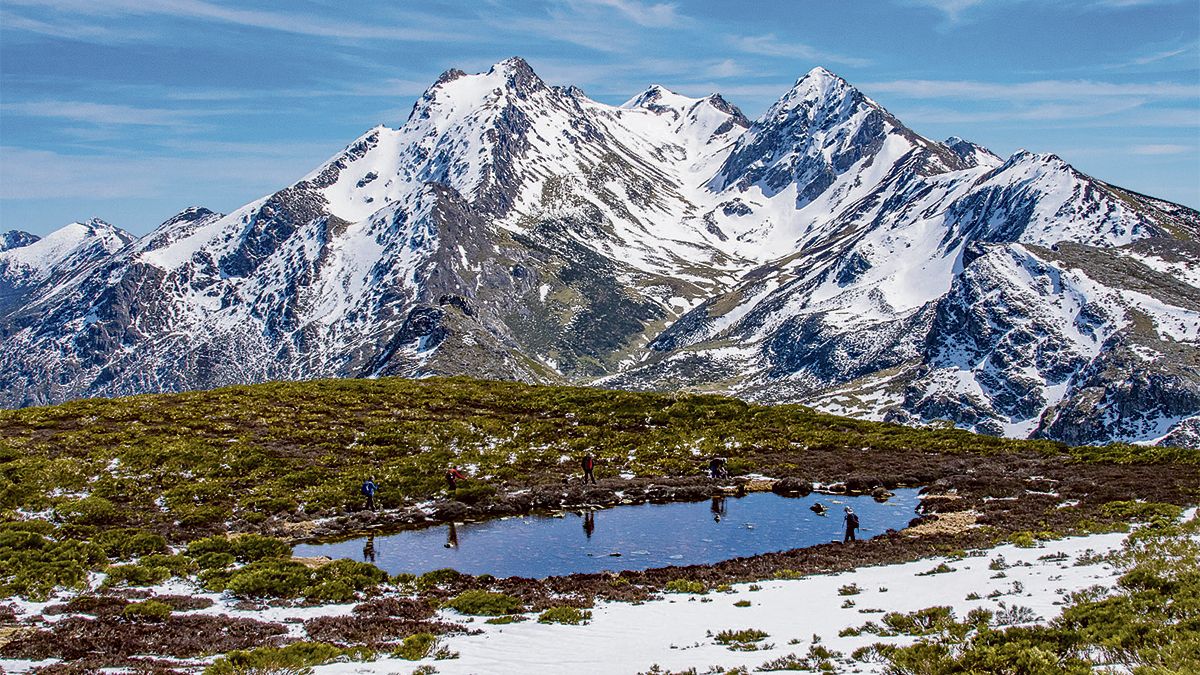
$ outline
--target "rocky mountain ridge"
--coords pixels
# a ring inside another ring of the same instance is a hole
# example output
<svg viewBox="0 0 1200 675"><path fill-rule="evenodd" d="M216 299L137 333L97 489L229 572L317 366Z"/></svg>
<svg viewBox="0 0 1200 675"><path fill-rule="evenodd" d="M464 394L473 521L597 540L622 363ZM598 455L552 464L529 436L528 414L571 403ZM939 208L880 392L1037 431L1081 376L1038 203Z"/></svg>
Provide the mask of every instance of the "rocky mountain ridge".
<svg viewBox="0 0 1200 675"><path fill-rule="evenodd" d="M91 235L88 251L17 268L19 254L45 243L7 235L0 260L0 382L7 407L47 403L74 397L188 389L276 379L453 374L542 382L591 382L616 388L723 391L755 400L801 402L838 413L917 424L946 422L992 434L1052 437L1080 444L1115 440L1193 444L1200 442L1200 213L1087 177L1056 156L1021 151L1006 160L961 138L928 141L834 73L814 68L753 122L718 94L696 100L655 85L618 107L592 101L578 88L549 86L522 60L514 57L477 76L448 70L417 101L405 125L374 127L301 181L225 215L190 207L139 240L120 233Z"/></svg>

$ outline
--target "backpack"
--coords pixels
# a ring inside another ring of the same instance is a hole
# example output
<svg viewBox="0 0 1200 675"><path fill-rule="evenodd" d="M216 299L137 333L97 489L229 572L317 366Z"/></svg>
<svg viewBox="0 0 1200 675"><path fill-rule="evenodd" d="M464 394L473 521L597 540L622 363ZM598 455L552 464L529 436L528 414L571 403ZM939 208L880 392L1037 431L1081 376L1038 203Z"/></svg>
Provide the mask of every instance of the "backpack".
<svg viewBox="0 0 1200 675"><path fill-rule="evenodd" d="M854 529L858 529L859 525L859 520L857 514L852 513L847 516L847 524L849 528Z"/></svg>
<svg viewBox="0 0 1200 675"><path fill-rule="evenodd" d="M375 490L375 486L369 481L365 481L361 487L361 491L364 496L371 496Z"/></svg>

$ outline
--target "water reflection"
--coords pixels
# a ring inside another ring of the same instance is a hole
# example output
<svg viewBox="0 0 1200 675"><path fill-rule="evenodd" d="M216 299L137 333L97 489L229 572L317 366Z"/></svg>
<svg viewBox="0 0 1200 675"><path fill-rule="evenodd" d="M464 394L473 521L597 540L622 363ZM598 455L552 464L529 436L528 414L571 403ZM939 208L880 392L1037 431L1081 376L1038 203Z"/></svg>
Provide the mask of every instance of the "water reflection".
<svg viewBox="0 0 1200 675"><path fill-rule="evenodd" d="M595 530L595 512L591 510L588 510L583 513L583 528L586 538L590 540Z"/></svg>
<svg viewBox="0 0 1200 675"><path fill-rule="evenodd" d="M376 561L375 538L375 534L369 534L364 544L362 553L364 562L375 563Z"/></svg>
<svg viewBox="0 0 1200 675"><path fill-rule="evenodd" d="M714 496L711 500L711 504L710 509L713 515L713 520L719 523L726 514L726 498L722 496Z"/></svg>
<svg viewBox="0 0 1200 675"><path fill-rule="evenodd" d="M457 549L459 545L457 529L455 523L451 522L448 526L447 537L446 543L444 544L444 548L453 549Z"/></svg>

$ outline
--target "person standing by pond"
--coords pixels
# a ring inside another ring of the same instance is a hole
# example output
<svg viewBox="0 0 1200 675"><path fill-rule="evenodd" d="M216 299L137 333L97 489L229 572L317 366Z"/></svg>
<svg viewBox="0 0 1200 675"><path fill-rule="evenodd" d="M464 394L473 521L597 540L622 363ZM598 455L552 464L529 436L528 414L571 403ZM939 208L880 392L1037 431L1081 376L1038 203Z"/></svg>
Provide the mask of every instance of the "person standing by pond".
<svg viewBox="0 0 1200 675"><path fill-rule="evenodd" d="M596 480L594 476L595 458L590 452L584 455L581 464L584 475L583 479L585 484L589 483L596 484Z"/></svg>
<svg viewBox="0 0 1200 675"><path fill-rule="evenodd" d="M713 457L709 463L709 468L710 478L715 480L728 478L728 471L726 467L726 459L723 457Z"/></svg>
<svg viewBox="0 0 1200 675"><path fill-rule="evenodd" d="M845 525L845 533L844 542L856 541L856 531L859 527L859 519L856 513L848 505L845 509L845 515L844 519Z"/></svg>
<svg viewBox="0 0 1200 675"><path fill-rule="evenodd" d="M378 491L378 487L372 476L365 481L364 482L361 487L361 491L366 499L366 509L373 511L375 510L375 496Z"/></svg>
<svg viewBox="0 0 1200 675"><path fill-rule="evenodd" d="M456 491L458 482L467 478L457 467L451 467L446 473L447 484L450 492Z"/></svg>

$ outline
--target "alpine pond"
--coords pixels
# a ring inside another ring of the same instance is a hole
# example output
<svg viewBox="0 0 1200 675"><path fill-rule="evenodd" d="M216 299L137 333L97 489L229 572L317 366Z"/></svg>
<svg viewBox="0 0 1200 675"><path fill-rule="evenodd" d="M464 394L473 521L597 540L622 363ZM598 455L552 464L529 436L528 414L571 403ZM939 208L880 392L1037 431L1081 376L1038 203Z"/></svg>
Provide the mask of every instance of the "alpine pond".
<svg viewBox="0 0 1200 675"><path fill-rule="evenodd" d="M705 502L628 505L603 510L571 512L550 516L529 516L448 525L366 536L337 542L296 545L292 553L297 556L325 556L370 561L392 574L405 572L419 574L443 567L475 575L541 577L608 571L638 570L677 565L710 564L738 557L795 549L842 539L844 506L850 506L861 518L860 538L870 538L905 526L917 514L918 489L897 489L895 496L882 504L867 496L845 496L814 493L802 498L788 498L769 493L752 493L743 497L717 497ZM825 516L811 510L817 502L827 507Z"/></svg>

